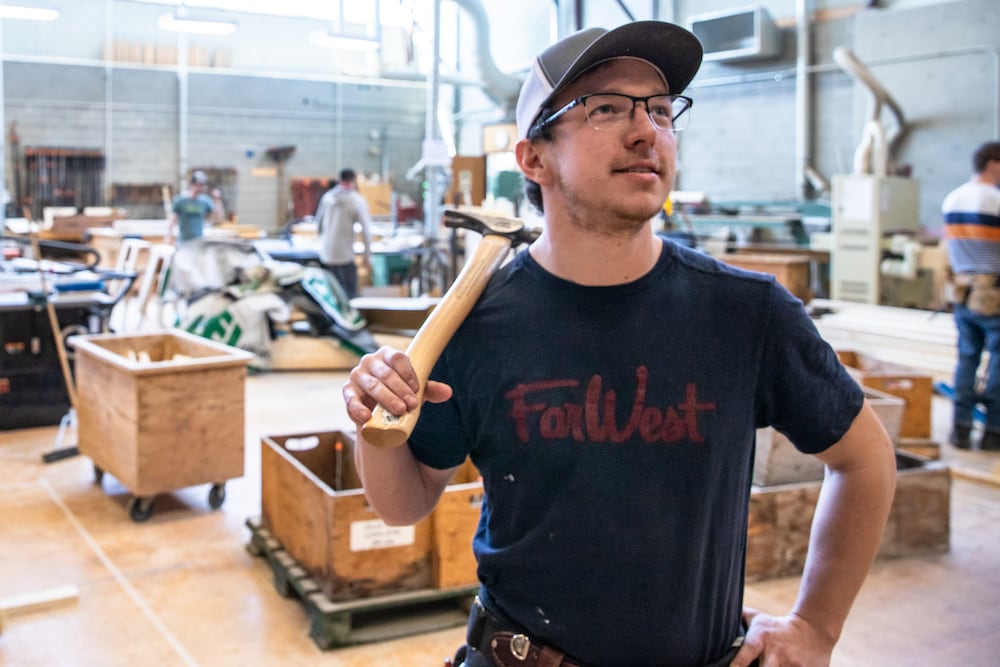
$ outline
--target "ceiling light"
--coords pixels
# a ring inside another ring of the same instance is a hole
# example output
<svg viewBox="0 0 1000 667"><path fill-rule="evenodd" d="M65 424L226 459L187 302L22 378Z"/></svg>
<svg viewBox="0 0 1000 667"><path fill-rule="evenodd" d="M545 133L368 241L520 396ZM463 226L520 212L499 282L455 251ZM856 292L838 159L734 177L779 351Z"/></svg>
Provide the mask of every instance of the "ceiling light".
<svg viewBox="0 0 1000 667"><path fill-rule="evenodd" d="M165 30L192 34L215 35L225 35L234 32L237 26L235 21L223 15L191 10L184 6L180 6L172 13L163 14L159 18L158 25Z"/></svg>
<svg viewBox="0 0 1000 667"><path fill-rule="evenodd" d="M378 39L373 37L343 34L330 31L331 30L318 30L311 33L309 39L312 44L322 47L357 51L374 51L379 49L380 43Z"/></svg>
<svg viewBox="0 0 1000 667"><path fill-rule="evenodd" d="M16 4L5 4L0 6L0 19L17 19L41 21L51 21L56 20L59 16L59 11L53 7L49 6L28 5Z"/></svg>

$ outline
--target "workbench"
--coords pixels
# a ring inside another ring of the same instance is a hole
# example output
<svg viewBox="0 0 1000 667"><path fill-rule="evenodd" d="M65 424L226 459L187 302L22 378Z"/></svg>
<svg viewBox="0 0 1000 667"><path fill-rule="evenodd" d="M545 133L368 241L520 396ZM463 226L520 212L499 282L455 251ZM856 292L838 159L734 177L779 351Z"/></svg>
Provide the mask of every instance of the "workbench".
<svg viewBox="0 0 1000 667"><path fill-rule="evenodd" d="M807 246L809 241L800 215L760 215L692 214L683 214L683 220L699 238L703 238L728 227L739 242L765 240L762 236L772 236L777 235L790 239L793 244ZM771 233L766 235L761 230Z"/></svg>
<svg viewBox="0 0 1000 667"><path fill-rule="evenodd" d="M795 296L804 302L809 302L813 295L811 285L811 263L808 255L802 254L779 254L749 253L747 254L727 254L717 257L722 261L733 266L747 270L771 274L775 276L778 282L785 287Z"/></svg>

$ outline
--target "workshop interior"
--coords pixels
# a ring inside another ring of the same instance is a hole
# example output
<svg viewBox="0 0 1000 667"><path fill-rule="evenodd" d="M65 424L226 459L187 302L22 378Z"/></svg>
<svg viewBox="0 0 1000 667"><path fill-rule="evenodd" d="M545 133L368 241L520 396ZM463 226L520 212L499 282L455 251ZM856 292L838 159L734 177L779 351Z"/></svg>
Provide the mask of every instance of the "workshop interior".
<svg viewBox="0 0 1000 667"><path fill-rule="evenodd" d="M0 0L0 184L0 665L440 665L464 639L469 606L479 587L471 543L479 522L484 486L471 462L461 468L431 516L408 528L385 525L367 505L354 462L354 426L346 415L339 389L361 356L386 345L406 350L488 237L462 220L523 221L527 242L544 232L542 216L527 202L515 156L517 96L536 52L575 30L657 18L689 28L704 45L704 63L685 94L693 98L690 123L677 137L677 182L654 225L655 233L743 269L768 273L802 301L893 437L899 469L893 509L879 556L834 654L833 666L995 665L999 649L1000 457L994 452L958 450L948 444L956 344L941 201L969 178L974 148L1000 136L1000 4L988 0L504 0ZM758 430L746 563L747 604L781 611L794 603L823 471L772 428ZM355 226L360 292L352 297L321 262L317 205L345 169L353 169L370 213L370 262L362 262L365 231ZM206 222L203 240L178 244L170 238L172 203L200 171L225 202L221 220Z"/></svg>

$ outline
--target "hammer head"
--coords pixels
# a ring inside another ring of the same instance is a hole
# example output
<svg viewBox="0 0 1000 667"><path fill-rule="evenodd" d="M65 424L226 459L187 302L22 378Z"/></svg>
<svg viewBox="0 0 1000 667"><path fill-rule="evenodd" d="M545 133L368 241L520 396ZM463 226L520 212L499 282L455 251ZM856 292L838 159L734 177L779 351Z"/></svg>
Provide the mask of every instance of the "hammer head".
<svg viewBox="0 0 1000 667"><path fill-rule="evenodd" d="M477 209L465 209L461 210L449 209L445 211L444 225L455 228L464 228L485 235L499 235L510 239L512 246L516 246L522 243L530 243L537 239L541 232L540 230L526 228L522 220L499 215L492 212L488 213Z"/></svg>

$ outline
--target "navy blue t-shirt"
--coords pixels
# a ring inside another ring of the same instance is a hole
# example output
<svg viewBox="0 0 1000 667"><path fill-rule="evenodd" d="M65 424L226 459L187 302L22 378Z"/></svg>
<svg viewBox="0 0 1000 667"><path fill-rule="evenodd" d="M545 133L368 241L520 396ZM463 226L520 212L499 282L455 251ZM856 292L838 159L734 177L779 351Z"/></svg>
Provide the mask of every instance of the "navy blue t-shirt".
<svg viewBox="0 0 1000 667"><path fill-rule="evenodd" d="M496 607L543 641L586 663L598 665L696 665L719 659L739 632L755 428L772 424L808 452L819 453L840 439L860 409L864 395L821 338L799 302L769 276L735 269L703 254L667 241L655 269L631 284L588 288L552 276L523 251L497 274L440 359L432 376L453 386L454 398L442 404L426 404L409 444L418 460L441 469L461 464L469 454L484 478L485 498L474 546L479 576Z"/></svg>

